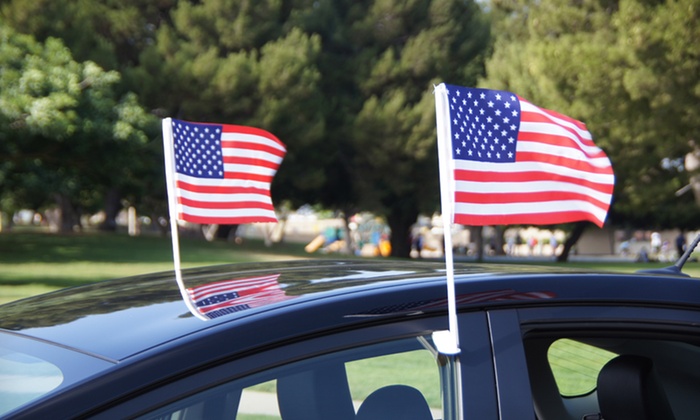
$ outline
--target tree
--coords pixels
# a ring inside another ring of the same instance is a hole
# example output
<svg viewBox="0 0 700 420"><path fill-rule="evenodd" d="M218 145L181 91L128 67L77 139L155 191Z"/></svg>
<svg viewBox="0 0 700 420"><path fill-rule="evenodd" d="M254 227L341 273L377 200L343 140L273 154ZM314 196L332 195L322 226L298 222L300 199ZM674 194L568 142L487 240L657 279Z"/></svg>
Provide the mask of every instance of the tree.
<svg viewBox="0 0 700 420"><path fill-rule="evenodd" d="M357 191L358 201L362 206L385 216L392 231L392 255L407 257L410 251L410 228L420 212L436 211L439 200L438 171L433 86L443 81L460 84L474 85L479 74L488 38L488 28L476 3L466 2L417 1L403 7L394 1L376 1L366 6L367 13L357 13L357 20L351 24L355 49L360 51L353 59L353 67L357 69L355 83L362 93L359 111L347 135L352 141L354 152L349 171Z"/></svg>
<svg viewBox="0 0 700 420"><path fill-rule="evenodd" d="M278 135L288 145L288 153L272 188L276 201L288 200L297 205L307 202L320 203L347 213L363 208L386 216L392 229L394 255L408 256L408 229L421 210L434 211L438 199L434 104L431 85L445 78L460 83L475 83L488 37L488 27L474 2L415 1L408 4L391 1L262 2L251 8L248 1L228 0L198 3L180 2L172 13L172 23L159 28L156 44L141 55L142 67L130 74L155 74L158 55L165 61L154 85L167 84L171 87L153 93L152 108L168 103L168 113L185 118L200 118L258 125Z"/></svg>
<svg viewBox="0 0 700 420"><path fill-rule="evenodd" d="M494 53L487 63L487 76L480 85L513 91L539 105L556 110L585 122L597 143L609 154L616 176L616 185L609 220L613 225L631 227L696 227L700 211L692 202L692 197L677 198L673 193L688 183L688 174L682 167L682 159L691 149L689 142L697 138L700 121L692 110L698 101L700 76L698 60L700 49L693 40L700 34L697 5L691 0L664 2L593 0L577 1L547 0L535 2L493 2L500 15L501 34L494 44Z"/></svg>
<svg viewBox="0 0 700 420"><path fill-rule="evenodd" d="M129 67L137 65L141 51L154 42L156 28L160 26L161 22L168 19L169 10L176 4L178 0L160 0L156 2L149 0L39 0L28 2L21 0L6 0L0 7L0 12L5 22L19 32L32 35L40 42L46 41L49 37L62 39L63 43L68 46L74 59L78 61L92 61L104 69L122 71Z"/></svg>
<svg viewBox="0 0 700 420"><path fill-rule="evenodd" d="M114 90L120 76L116 71L106 72L92 62L77 63L60 40L49 37L44 44L36 42L31 36L17 34L6 25L0 29L3 41L0 45L0 62L4 71L0 80L0 119L3 123L0 135L4 160L0 177L3 194L2 204L10 211L20 207L41 208L53 201L61 208L62 217L61 230L71 230L79 221L80 208L94 208L103 198L107 189L125 186L136 181L134 154L138 154L148 141L147 129L153 129L155 121L143 111L133 94L120 95Z"/></svg>
<svg viewBox="0 0 700 420"><path fill-rule="evenodd" d="M276 134L288 147L288 152L273 185L273 198L293 204L319 203L347 214L366 208L386 217L393 231L394 255L408 256L407 230L419 212L437 209L437 170L433 84L443 81L472 85L483 71L484 51L488 44L489 28L480 8L474 1L416 0L407 2L392 0L300 0L278 1L222 0L149 2L145 0L100 3L39 0L37 5L11 0L2 7L3 14L21 31L36 33L42 40L50 36L62 37L81 59L92 59L123 72L122 88L136 91L141 101L158 116L259 126ZM143 10L143 15L133 16L134 10Z"/></svg>
<svg viewBox="0 0 700 420"><path fill-rule="evenodd" d="M628 160L645 162L644 166L630 168L630 176L623 179L624 194L620 195L617 207L623 217L631 218L638 224L652 222L657 227L697 228L700 212L690 195L678 199L673 193L688 183L690 174L682 165L685 155L693 150L700 135L700 117L695 109L700 98L700 47L695 41L700 35L700 12L697 2L690 0L658 3L638 1L621 3L615 22L619 31L618 44L626 53L626 66L617 83L623 86L634 106L624 120L624 129L633 135L616 134L617 141L611 143L618 148L620 155L627 155L630 144L638 143L642 151L632 159L618 159L628 165Z"/></svg>

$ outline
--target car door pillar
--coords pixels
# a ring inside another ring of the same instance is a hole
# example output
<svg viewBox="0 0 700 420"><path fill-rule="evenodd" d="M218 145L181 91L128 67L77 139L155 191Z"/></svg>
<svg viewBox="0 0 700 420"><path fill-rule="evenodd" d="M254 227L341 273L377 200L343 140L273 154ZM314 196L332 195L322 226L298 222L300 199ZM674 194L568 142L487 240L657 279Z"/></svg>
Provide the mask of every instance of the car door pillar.
<svg viewBox="0 0 700 420"><path fill-rule="evenodd" d="M488 311L488 322L493 354L493 360L499 412L499 418L506 420L534 420L535 418L528 373L517 310Z"/></svg>

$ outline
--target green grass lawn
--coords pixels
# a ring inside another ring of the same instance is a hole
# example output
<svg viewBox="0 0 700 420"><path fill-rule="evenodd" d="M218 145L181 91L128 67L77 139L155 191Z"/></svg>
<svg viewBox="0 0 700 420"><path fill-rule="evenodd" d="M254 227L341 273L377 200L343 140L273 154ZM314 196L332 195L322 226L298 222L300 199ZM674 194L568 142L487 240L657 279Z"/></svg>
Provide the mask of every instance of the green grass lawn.
<svg viewBox="0 0 700 420"><path fill-rule="evenodd" d="M173 270L172 244L169 237L147 236L131 237L124 234L95 233L62 235L29 232L2 232L0 236L0 303L6 302L62 288L108 279L161 271ZM181 263L184 268L217 264L258 261L283 260L310 257L303 250L303 245L289 244L277 244L267 247L259 241L245 241L242 245L228 242L207 242L201 238L180 238Z"/></svg>
<svg viewBox="0 0 700 420"><path fill-rule="evenodd" d="M146 235L134 237L118 233L89 233L61 235L18 230L0 232L0 303L6 302L66 287L108 279L173 269L172 249L169 237ZM324 254L307 254L303 249L304 244L286 243L266 247L261 241L247 240L240 244L228 242L208 242L200 238L180 237L182 268L228 263L285 260L299 258L325 258ZM640 269L664 267L669 263L649 263L605 262L597 263L569 262L565 266L621 272L633 272ZM690 261L683 271L695 277L700 277L700 264ZM556 265L557 263L545 263L538 262L534 264ZM518 263L532 263L525 258Z"/></svg>

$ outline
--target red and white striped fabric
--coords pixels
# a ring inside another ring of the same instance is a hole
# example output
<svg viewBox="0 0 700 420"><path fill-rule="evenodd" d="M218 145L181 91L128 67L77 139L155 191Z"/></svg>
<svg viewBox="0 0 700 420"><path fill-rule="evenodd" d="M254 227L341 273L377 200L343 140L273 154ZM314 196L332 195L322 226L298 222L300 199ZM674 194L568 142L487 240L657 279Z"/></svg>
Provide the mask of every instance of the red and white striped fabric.
<svg viewBox="0 0 700 420"><path fill-rule="evenodd" d="M552 111L540 108L509 92L445 85L447 98L446 115L442 116L449 133L451 186L454 193L454 222L467 225L555 224L588 219L599 226L603 225L612 199L614 176L610 161L602 150L594 144L590 134L583 123Z"/></svg>
<svg viewBox="0 0 700 420"><path fill-rule="evenodd" d="M269 132L257 128L223 124L196 123L172 119L173 177L178 219L188 222L206 224L241 224L257 222L277 222L270 194L270 186L274 176L286 153L286 148L282 142Z"/></svg>

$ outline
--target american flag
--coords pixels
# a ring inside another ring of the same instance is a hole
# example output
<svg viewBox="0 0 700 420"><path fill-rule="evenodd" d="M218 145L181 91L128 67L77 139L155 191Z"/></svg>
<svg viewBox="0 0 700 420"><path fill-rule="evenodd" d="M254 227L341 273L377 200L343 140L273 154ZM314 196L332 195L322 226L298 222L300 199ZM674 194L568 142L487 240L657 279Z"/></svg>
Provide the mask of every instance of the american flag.
<svg viewBox="0 0 700 420"><path fill-rule="evenodd" d="M178 218L184 221L203 224L241 224L257 222L277 222L270 194L271 182L286 152L285 146L273 135L265 130L243 126L190 122L172 119L172 146L174 150L174 179Z"/></svg>
<svg viewBox="0 0 700 420"><path fill-rule="evenodd" d="M610 161L602 150L593 143L591 135L583 123L552 111L540 108L510 92L445 85L447 97L447 114L450 136L452 185L454 193L454 222L467 225L555 224L588 219L602 228L611 202L614 183L614 177Z"/></svg>
<svg viewBox="0 0 700 420"><path fill-rule="evenodd" d="M280 274L269 275L221 281L210 283L186 289L197 310L203 315L210 319L282 301L293 298L295 296L287 296L278 281Z"/></svg>

